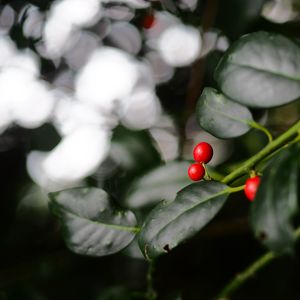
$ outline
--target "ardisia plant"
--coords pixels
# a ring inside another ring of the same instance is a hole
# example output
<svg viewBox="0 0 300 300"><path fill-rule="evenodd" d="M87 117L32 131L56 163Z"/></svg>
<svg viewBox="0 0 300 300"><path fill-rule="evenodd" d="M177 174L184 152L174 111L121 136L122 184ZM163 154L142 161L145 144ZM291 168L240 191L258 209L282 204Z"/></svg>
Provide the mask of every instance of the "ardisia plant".
<svg viewBox="0 0 300 300"><path fill-rule="evenodd" d="M192 180L201 180L187 185L177 192L175 199L167 199L158 203L146 214L138 213L141 205L134 200L134 192L129 193L122 208L117 206L112 196L103 189L86 187L66 190L50 194L50 209L61 223L63 236L69 249L78 254L94 256L103 256L118 252L137 240L141 252L149 265L147 291L138 297L151 300L160 299L153 284L154 269L158 257L169 254L175 248L193 237L200 231L216 216L233 193L245 193L251 204L249 220L254 235L269 251L244 270L236 270L240 273L230 281L220 292L215 294L215 299L228 299L259 271L278 257L294 253L295 244L300 235L298 215L299 211L300 121L296 122L284 132L273 137L269 130L254 120L252 109L262 110L285 105L300 98L300 47L296 42L280 34L261 31L245 35L232 44L220 60L215 70L214 76L217 88L205 87L198 101L196 112L198 122L201 128L220 139L236 139L252 130L259 130L265 134L267 143L264 147L223 176L215 176L211 168L204 169L214 154L212 147L204 141L196 146L193 153L196 163L192 164L188 170L188 174ZM176 162L177 166L172 169L169 165L158 167L154 172L169 168L169 174L176 173L176 167L186 170L188 165L184 162ZM166 198L162 190L161 199ZM147 181L147 176L139 180ZM155 191L155 182L151 184ZM138 222L135 214L139 215Z"/></svg>

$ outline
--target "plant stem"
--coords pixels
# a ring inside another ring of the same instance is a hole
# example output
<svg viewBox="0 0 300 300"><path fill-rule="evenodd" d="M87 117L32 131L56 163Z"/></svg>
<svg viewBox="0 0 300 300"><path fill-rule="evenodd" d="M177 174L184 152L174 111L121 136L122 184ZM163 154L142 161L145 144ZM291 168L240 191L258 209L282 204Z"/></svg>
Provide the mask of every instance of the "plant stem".
<svg viewBox="0 0 300 300"><path fill-rule="evenodd" d="M295 231L295 235L296 239L299 239L300 237L300 227Z"/></svg>
<svg viewBox="0 0 300 300"><path fill-rule="evenodd" d="M270 251L260 257L253 263L242 272L235 276L224 288L219 294L216 298L218 300L229 300L229 297L246 282L249 278L253 277L256 273L257 272L262 269L279 256L275 254L276 253ZM295 235L296 239L300 239L300 227L295 231Z"/></svg>
<svg viewBox="0 0 300 300"><path fill-rule="evenodd" d="M280 148L276 150L267 156L259 162L256 166L257 170L261 171L266 167L265 162L269 161L271 159L287 147L288 147L300 141L300 134L298 131L298 135L293 139L286 144Z"/></svg>
<svg viewBox="0 0 300 300"><path fill-rule="evenodd" d="M238 168L225 177L222 181L223 183L227 184L234 181L234 180L247 173L259 162L262 160L274 151L283 146L291 139L292 139L294 135L297 135L299 130L300 130L300 121L296 123L285 132L270 143L255 155L254 156L250 158Z"/></svg>
<svg viewBox="0 0 300 300"><path fill-rule="evenodd" d="M216 298L218 300L229 300L229 297L242 285L259 270L266 266L267 265L276 257L274 253L272 252L268 252L262 256L258 259L246 269L242 272L240 273L227 285L225 287Z"/></svg>
<svg viewBox="0 0 300 300"><path fill-rule="evenodd" d="M285 132L274 140L269 142L270 143L259 152L245 162L239 167L224 178L222 182L227 184L234 181L241 176L247 173L258 163L264 160L264 159L272 157L272 154L279 149L285 147L288 142L296 135L299 135L292 142L299 141L300 121L297 122ZM272 252L267 252L234 278L225 287L219 294L216 299L219 300L229 300L229 297L239 288L250 278L258 271L266 266L278 256ZM231 192L235 192L240 190L244 187L243 186L230 188ZM298 240L300 237L300 227L295 231L295 235Z"/></svg>
<svg viewBox="0 0 300 300"><path fill-rule="evenodd" d="M273 140L273 137L269 130L265 127L258 123L254 121L249 121L248 124L252 127L261 131L267 136L269 142L270 144Z"/></svg>
<svg viewBox="0 0 300 300"><path fill-rule="evenodd" d="M235 187L231 187L229 188L229 192L232 193L238 192L244 190L245 186L246 185L242 185L242 186Z"/></svg>
<svg viewBox="0 0 300 300"><path fill-rule="evenodd" d="M153 277L155 270L155 260L150 260L149 263L147 275L147 289L146 298L149 300L156 300L157 298L157 294L153 286Z"/></svg>

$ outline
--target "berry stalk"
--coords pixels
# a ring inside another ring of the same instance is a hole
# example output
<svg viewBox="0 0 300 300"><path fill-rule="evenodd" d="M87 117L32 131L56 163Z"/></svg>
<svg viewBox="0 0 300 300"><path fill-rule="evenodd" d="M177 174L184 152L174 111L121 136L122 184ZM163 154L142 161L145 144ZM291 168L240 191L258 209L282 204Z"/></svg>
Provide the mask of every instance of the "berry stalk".
<svg viewBox="0 0 300 300"><path fill-rule="evenodd" d="M266 157L281 147L282 147L296 135L297 135L299 130L300 130L300 121L298 121L291 127L285 132L270 143L259 152L255 155L250 158L238 168L225 177L223 178L222 182L226 184L230 183L234 181L243 175L248 173L254 166Z"/></svg>

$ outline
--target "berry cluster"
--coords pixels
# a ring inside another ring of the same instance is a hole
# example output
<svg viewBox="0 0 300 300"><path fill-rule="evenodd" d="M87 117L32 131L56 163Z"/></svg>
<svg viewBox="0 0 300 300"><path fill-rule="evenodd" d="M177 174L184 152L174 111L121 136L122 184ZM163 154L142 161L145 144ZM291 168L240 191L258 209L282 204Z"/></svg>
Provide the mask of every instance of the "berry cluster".
<svg viewBox="0 0 300 300"><path fill-rule="evenodd" d="M202 179L204 177L205 173L205 168L203 164L204 164L208 163L211 159L213 155L213 150L212 146L208 143L204 142L200 142L202 143L197 144L194 149L193 152L193 156L196 163L190 165L188 169L188 174L190 179L194 181L198 181Z"/></svg>
<svg viewBox="0 0 300 300"><path fill-rule="evenodd" d="M208 163L212 159L213 153L213 149L210 144L205 142L201 142L195 146L193 152L193 156L196 163L191 164L188 169L188 175L191 180L196 181L202 180L206 172L205 169L204 164ZM246 180L245 185L244 192L249 201L253 201L260 183L260 176L255 175L251 177Z"/></svg>

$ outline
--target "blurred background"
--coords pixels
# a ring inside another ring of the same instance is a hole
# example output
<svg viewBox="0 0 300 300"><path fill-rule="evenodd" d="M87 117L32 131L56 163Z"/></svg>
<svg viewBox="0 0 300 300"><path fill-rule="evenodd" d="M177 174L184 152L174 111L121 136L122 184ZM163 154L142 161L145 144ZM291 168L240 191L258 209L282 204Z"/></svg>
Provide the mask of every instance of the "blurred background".
<svg viewBox="0 0 300 300"><path fill-rule="evenodd" d="M34 0L30 1L2 0L0 4L0 211L0 300L48 300L73 299L96 300L141 299L139 295L145 289L147 265L134 241L123 253L99 258L84 257L71 253L63 243L59 225L48 211L48 192L79 186L97 186L109 192L121 206L135 210L138 220L142 219L155 204L164 199L173 199L177 191L189 183L186 172L195 145L202 140L212 144L215 154L208 168L216 178L233 170L240 161L254 154L266 144L266 137L258 131L251 131L237 140L220 140L203 131L198 125L194 114L197 101L205 86L215 86L213 72L224 51L243 34L260 30L280 32L296 40L300 39L300 2L296 0L206 0L163 0L159 1L133 0L112 1L106 0ZM160 299L211 299L231 277L265 251L253 237L247 221L249 203L241 193L231 197L217 218L192 240L158 260L154 281ZM300 264L298 256L279 259L246 284L232 299L300 299ZM299 118L299 104L294 103L278 109L253 111L256 120L268 127L275 136L284 131Z"/></svg>

